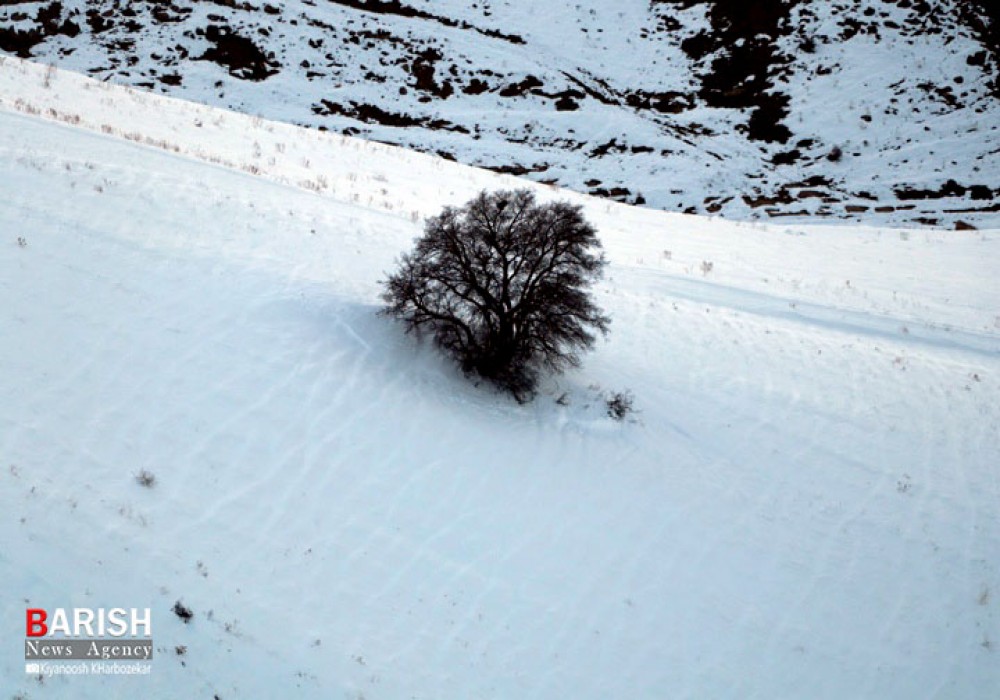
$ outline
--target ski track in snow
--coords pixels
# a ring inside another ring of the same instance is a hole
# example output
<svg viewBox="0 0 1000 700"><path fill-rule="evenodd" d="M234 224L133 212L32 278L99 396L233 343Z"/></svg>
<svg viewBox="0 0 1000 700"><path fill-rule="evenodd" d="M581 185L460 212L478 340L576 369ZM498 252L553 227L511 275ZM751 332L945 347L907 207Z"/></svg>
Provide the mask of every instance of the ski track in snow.
<svg viewBox="0 0 1000 700"><path fill-rule="evenodd" d="M12 101L37 102L33 66L16 92L8 80L0 107L0 332L1 578L4 629L21 629L26 604L152 606L157 650L151 678L31 679L11 654L0 658L0 690L37 697L401 697L578 698L635 697L977 697L1000 684L998 469L1000 348L997 231L941 232L752 226L630 209L573 195L600 229L612 266L597 295L614 317L612 333L578 372L547 382L535 403L522 407L464 381L436 354L376 315L379 278L420 231L419 216L465 200L475 189L517 181L383 147L295 130L161 98L148 100L162 118L153 126L129 111L136 94L59 75L78 106L100 93L109 113L85 112L95 125L117 117L125 129L167 129L188 158L24 114ZM309 150L339 186L310 192L277 163L255 177L239 170L240 148ZM640 413L623 425L605 418L600 391L632 388ZM204 164L194 151L216 144L236 169ZM181 598L196 611L186 626L168 611ZM143 468L158 476L154 489L141 489L132 477ZM207 138L191 115L227 123ZM543 198L564 194L534 185Z"/></svg>

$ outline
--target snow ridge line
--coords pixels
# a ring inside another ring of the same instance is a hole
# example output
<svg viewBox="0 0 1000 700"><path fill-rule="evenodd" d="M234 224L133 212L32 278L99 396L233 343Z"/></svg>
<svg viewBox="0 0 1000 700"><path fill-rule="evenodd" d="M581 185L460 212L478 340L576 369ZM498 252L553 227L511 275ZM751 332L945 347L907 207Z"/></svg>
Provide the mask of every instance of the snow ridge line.
<svg viewBox="0 0 1000 700"><path fill-rule="evenodd" d="M371 166L372 162L389 160L413 165L415 170L460 171L459 181L490 181L494 187L525 187L548 193L555 188L392 145L292 125L97 80L79 74L9 56L0 56L0 108L81 128L302 189L343 202L400 214L401 200L417 205L401 213L414 221L437 212L440 204L416 193L410 198L392 182L394 175ZM283 150L286 145L310 143L316 155L332 156L350 171L338 177L317 169L315 159L306 156L297 160ZM188 120L205 136L196 142L182 142L176 123ZM274 143L275 151L265 154L261 149L266 142ZM228 155L235 151L246 155L238 160ZM572 198L586 197L577 193L565 192Z"/></svg>

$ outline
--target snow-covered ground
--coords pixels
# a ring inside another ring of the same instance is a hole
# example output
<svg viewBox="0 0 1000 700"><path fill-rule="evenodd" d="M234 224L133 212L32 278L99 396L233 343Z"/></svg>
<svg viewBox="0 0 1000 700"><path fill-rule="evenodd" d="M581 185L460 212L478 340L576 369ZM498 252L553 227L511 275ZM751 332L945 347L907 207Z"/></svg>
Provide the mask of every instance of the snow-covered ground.
<svg viewBox="0 0 1000 700"><path fill-rule="evenodd" d="M534 184L539 195L579 201L599 230L612 265L596 294L613 318L612 333L576 372L547 382L535 403L523 406L467 382L444 360L377 314L380 279L421 230L421 218L485 188L526 183L419 154L127 90L7 58L0 63L0 622L9 642L0 658L0 691L21 697L350 698L984 698L1000 692L1000 284L1000 233L744 224L632 208ZM19 648L25 606L151 606L156 653L151 677L36 678L25 674ZM639 412L624 424L605 417L603 392L633 390ZM187 626L170 611L180 599L196 613ZM134 480L142 469L156 475L152 489Z"/></svg>

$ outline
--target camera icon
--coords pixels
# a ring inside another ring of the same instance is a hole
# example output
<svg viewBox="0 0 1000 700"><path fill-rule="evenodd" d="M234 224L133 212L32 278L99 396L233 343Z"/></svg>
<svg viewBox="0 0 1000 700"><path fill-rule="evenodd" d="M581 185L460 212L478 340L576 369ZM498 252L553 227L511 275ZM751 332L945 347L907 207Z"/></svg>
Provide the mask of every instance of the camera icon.
<svg viewBox="0 0 1000 700"><path fill-rule="evenodd" d="M36 663L27 663L25 666L25 672L29 674L38 674L41 672L41 668L40 664Z"/></svg>

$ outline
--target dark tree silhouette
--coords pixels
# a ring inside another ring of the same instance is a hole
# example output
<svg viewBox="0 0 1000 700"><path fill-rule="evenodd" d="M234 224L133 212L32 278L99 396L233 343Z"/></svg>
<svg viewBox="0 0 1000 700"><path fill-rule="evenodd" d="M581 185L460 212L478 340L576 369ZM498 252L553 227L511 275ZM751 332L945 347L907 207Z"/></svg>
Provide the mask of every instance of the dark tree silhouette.
<svg viewBox="0 0 1000 700"><path fill-rule="evenodd" d="M593 302L587 288L602 276L605 263L595 229L582 216L581 207L562 202L539 204L529 190L482 192L462 208L449 207L426 223L425 233L412 252L402 256L398 270L385 281L384 312L405 322L408 331L429 330L438 346L458 361L465 372L479 375L524 401L532 394L540 369L557 372L580 363L579 353L592 347L598 333L606 333L610 321Z"/></svg>

